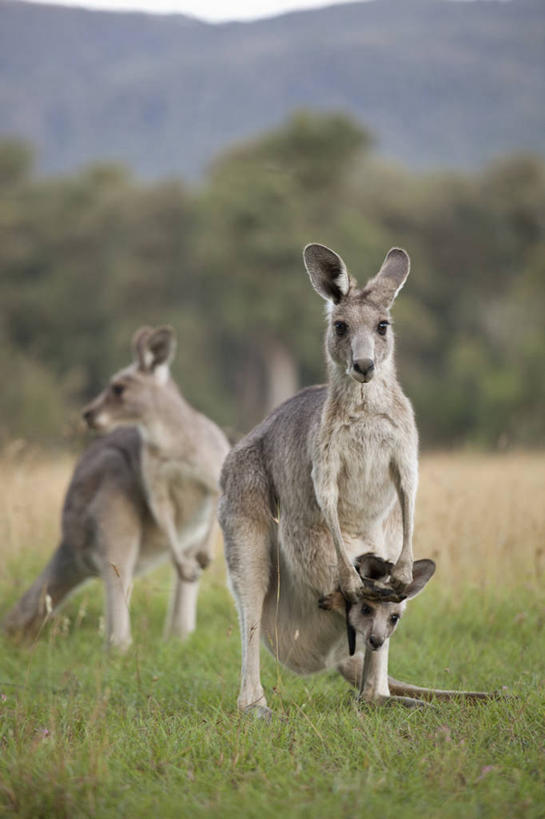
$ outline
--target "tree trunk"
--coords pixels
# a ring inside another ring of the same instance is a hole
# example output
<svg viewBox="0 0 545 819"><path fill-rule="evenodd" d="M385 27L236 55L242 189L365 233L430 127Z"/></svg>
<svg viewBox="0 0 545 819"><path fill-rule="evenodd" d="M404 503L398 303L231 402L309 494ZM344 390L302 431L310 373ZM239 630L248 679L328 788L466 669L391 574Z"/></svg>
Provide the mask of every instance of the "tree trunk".
<svg viewBox="0 0 545 819"><path fill-rule="evenodd" d="M265 341L263 352L263 358L265 373L265 415L296 392L298 387L298 376L296 363L291 353L285 345L276 338L270 338Z"/></svg>

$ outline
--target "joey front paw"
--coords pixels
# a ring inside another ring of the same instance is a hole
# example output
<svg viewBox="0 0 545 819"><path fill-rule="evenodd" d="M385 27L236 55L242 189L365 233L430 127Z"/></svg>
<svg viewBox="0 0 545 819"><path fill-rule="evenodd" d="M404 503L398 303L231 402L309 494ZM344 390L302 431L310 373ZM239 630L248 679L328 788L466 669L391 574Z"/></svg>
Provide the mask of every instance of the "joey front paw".
<svg viewBox="0 0 545 819"><path fill-rule="evenodd" d="M328 611L339 611L343 612L345 609L345 600L340 590L338 590L330 594L321 596L318 601L319 608Z"/></svg>

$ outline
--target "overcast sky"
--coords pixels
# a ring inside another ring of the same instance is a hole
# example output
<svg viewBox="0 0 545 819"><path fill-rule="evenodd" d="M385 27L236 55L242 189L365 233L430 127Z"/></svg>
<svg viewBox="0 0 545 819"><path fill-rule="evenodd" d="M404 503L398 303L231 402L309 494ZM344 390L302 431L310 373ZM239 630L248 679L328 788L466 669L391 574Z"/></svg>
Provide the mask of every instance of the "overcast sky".
<svg viewBox="0 0 545 819"><path fill-rule="evenodd" d="M135 10L159 13L170 13L175 12L189 14L205 20L214 21L253 19L260 17L272 16L284 12L299 9L333 5L343 2L357 1L355 0L171 0L34 0L32 1L47 4L82 6L89 8L124 11Z"/></svg>

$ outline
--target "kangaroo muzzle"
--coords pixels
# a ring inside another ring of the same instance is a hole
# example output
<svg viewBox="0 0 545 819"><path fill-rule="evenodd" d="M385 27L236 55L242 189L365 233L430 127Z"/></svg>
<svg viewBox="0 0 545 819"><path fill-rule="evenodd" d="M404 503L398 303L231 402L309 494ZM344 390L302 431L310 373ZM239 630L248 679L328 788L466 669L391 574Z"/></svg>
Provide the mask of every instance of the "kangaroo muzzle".
<svg viewBox="0 0 545 819"><path fill-rule="evenodd" d="M107 419L103 411L90 405L82 410L82 417L89 429L97 431L105 428Z"/></svg>
<svg viewBox="0 0 545 819"><path fill-rule="evenodd" d="M363 358L354 360L351 374L353 378L361 383L368 383L373 377L375 369L375 365L373 360L369 358Z"/></svg>
<svg viewBox="0 0 545 819"><path fill-rule="evenodd" d="M384 639L378 636L371 634L368 638L367 642L372 651L378 650L384 643Z"/></svg>

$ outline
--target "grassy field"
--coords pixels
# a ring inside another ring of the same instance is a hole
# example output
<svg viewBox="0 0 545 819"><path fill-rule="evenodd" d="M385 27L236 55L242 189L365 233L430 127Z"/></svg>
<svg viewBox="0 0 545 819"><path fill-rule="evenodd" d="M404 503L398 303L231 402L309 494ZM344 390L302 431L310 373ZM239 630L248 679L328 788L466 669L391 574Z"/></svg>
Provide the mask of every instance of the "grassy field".
<svg viewBox="0 0 545 819"><path fill-rule="evenodd" d="M402 680L444 687L501 688L516 696L479 705L445 703L424 711L357 706L345 682L336 673L297 679L264 653L264 681L270 705L283 717L268 724L238 716L235 706L239 671L239 641L235 611L225 585L221 551L202 583L198 630L186 644L163 643L160 638L170 579L168 566L136 582L132 605L134 646L125 657L106 657L102 642L102 590L98 582L82 588L31 647L17 647L0 637L0 815L34 817L276 817L521 817L545 817L545 503L545 457L520 454L499 456L435 455L423 458L417 512L416 554L438 561L437 575L411 607L392 643L391 671ZM15 448L0 461L0 618L37 573L57 542L60 507L72 464L67 456L51 460Z"/></svg>

